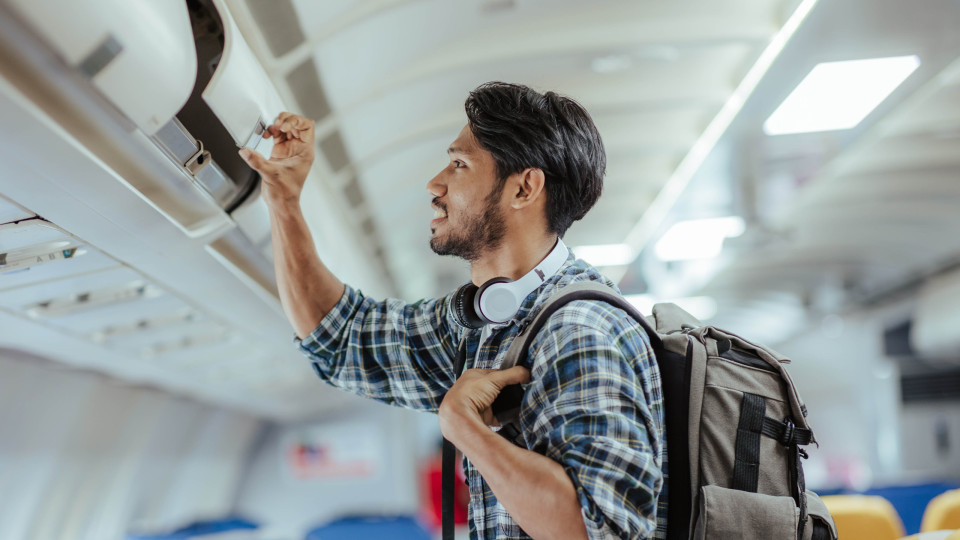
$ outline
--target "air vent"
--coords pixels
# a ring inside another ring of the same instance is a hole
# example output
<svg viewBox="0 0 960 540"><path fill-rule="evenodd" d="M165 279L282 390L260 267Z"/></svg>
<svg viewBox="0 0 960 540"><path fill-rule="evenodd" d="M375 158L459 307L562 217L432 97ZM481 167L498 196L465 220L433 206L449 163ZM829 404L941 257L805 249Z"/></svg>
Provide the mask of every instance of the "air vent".
<svg viewBox="0 0 960 540"><path fill-rule="evenodd" d="M288 85L304 115L319 122L323 120L330 114L331 110L322 87L316 66L312 57L308 57L305 61L291 71L286 77Z"/></svg>
<svg viewBox="0 0 960 540"><path fill-rule="evenodd" d="M934 372L905 376L901 377L901 389L903 404L921 402L942 401L960 401L960 368L955 368L948 370L938 370Z"/></svg>
<svg viewBox="0 0 960 540"><path fill-rule="evenodd" d="M891 357L914 356L915 352L910 345L910 332L913 324L909 320L904 322L890 327L884 330L883 341L884 354Z"/></svg>
<svg viewBox="0 0 960 540"><path fill-rule="evenodd" d="M290 0L248 0L246 4L257 25L273 56L278 58L290 52L304 41L305 37L301 29L297 12Z"/></svg>

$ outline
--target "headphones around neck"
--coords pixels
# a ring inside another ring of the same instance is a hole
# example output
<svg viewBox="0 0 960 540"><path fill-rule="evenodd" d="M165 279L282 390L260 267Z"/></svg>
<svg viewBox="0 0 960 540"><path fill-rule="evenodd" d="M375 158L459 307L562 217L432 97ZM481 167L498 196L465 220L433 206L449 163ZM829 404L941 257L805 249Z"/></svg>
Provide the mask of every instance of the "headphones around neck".
<svg viewBox="0 0 960 540"><path fill-rule="evenodd" d="M504 277L496 277L489 280L479 287L470 282L456 291L453 297L453 312L456 322L463 326L477 330L488 324L501 324L507 322L516 314L525 298L548 278L558 272L568 257L568 250L559 237L555 246L543 260L528 273L516 281L512 281Z"/></svg>

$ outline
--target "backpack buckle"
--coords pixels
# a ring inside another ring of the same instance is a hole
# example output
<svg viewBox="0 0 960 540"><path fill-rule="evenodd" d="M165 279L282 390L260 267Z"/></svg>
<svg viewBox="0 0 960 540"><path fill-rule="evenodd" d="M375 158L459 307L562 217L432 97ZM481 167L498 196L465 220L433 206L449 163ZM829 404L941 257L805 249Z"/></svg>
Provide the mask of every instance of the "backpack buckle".
<svg viewBox="0 0 960 540"><path fill-rule="evenodd" d="M779 442L785 446L789 446L794 444L795 425L792 420L788 416L783 423L784 427L784 431L782 436Z"/></svg>

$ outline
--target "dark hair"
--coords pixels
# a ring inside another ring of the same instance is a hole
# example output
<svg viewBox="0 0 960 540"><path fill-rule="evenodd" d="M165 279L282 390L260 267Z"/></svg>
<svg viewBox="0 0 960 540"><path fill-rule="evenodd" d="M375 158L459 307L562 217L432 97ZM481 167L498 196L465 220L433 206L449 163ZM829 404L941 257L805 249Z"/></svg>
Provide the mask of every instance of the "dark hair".
<svg viewBox="0 0 960 540"><path fill-rule="evenodd" d="M573 222L582 218L600 197L606 165L606 158L601 137L587 111L572 99L550 92L543 94L523 85L489 81L469 93L465 106L471 132L481 147L491 153L495 161L500 189L509 176L529 168L539 168L545 173L547 227L561 237Z"/></svg>

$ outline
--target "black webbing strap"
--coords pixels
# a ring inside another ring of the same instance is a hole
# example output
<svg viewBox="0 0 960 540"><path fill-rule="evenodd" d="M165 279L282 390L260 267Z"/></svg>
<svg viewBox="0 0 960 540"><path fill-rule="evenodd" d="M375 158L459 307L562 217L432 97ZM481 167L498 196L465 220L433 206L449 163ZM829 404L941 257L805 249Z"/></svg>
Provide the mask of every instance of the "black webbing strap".
<svg viewBox="0 0 960 540"><path fill-rule="evenodd" d="M794 482L791 484L797 488L797 502L800 509L800 513L798 525L798 538L803 538L804 529L807 518L807 511L805 481L802 465L800 450L798 445L795 443L790 446L790 454L794 462L791 470Z"/></svg>
<svg viewBox="0 0 960 540"><path fill-rule="evenodd" d="M766 416L763 420L761 430L763 435L773 438L786 448L790 457L789 471L793 496L800 510L797 538L802 538L807 516L807 509L805 491L805 481L802 466L801 456L806 457L805 453L800 450L800 446L810 444L813 437L812 431L808 429L797 428L789 417L782 421L778 421Z"/></svg>
<svg viewBox="0 0 960 540"><path fill-rule="evenodd" d="M454 528L455 524L454 509L455 477L454 471L456 466L456 449L453 444L444 438L442 452L441 507L442 533L443 540L454 540L455 535ZM455 379L459 378L464 367L466 359L466 340L462 339L460 344L454 366Z"/></svg>
<svg viewBox="0 0 960 540"><path fill-rule="evenodd" d="M811 430L796 427L790 419L780 421L767 417L763 421L762 432L763 434L776 440L785 446L790 446L794 444L803 445L808 445L812 440L813 435Z"/></svg>
<svg viewBox="0 0 960 540"><path fill-rule="evenodd" d="M737 432L735 447L735 456L734 473L732 485L733 489L750 492L758 492L760 439L764 422L766 405L765 399L761 396L748 393L744 393L741 405L741 412Z"/></svg>

